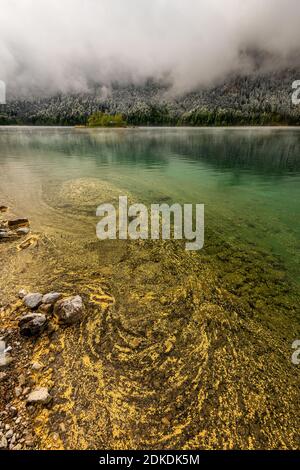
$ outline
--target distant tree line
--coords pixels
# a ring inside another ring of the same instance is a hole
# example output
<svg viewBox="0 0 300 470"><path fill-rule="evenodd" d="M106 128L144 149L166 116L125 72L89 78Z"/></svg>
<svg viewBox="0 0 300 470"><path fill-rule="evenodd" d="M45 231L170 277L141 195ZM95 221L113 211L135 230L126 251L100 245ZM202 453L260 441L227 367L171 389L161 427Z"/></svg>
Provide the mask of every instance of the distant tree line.
<svg viewBox="0 0 300 470"><path fill-rule="evenodd" d="M0 125L32 125L65 126L86 125L90 127L125 127L126 125L141 126L233 126L243 125L245 126L288 125L300 125L300 117L296 115L292 115L276 112L250 112L246 113L241 111L221 109L210 110L203 108L197 109L178 115L174 115L159 107L152 106L148 112L136 112L125 115L118 114L112 115L102 112L95 113L89 116L84 115L70 116L35 116L22 118L17 116L11 116L0 113Z"/></svg>
<svg viewBox="0 0 300 470"><path fill-rule="evenodd" d="M101 93L101 87L96 88L89 93L72 95L60 94L51 97L18 99L10 101L4 106L0 104L0 125L14 124L71 126L76 125L98 125L107 126L124 125L121 121L126 121L128 125L177 126L219 126L242 125L300 125L300 107L292 104L292 82L300 77L300 70L289 70L239 77L232 77L220 84L205 89L201 89L179 96L172 94L168 86L150 80L141 86L114 84L106 94Z"/></svg>

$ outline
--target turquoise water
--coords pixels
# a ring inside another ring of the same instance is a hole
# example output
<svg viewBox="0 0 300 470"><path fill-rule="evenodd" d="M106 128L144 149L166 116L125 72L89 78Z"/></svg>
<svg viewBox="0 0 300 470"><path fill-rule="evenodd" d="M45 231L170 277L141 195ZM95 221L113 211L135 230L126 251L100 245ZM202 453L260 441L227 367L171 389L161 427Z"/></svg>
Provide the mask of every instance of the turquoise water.
<svg viewBox="0 0 300 470"><path fill-rule="evenodd" d="M205 203L206 229L217 232L224 240L239 241L265 250L277 256L282 260L291 279L299 281L300 215L300 129L275 128L197 129L144 128L109 130L101 129L47 128L4 128L0 129L0 193L3 198L10 199L37 223L42 213L41 199L51 185L59 187L65 181L80 178L99 178L133 193L140 202L160 202L164 201Z"/></svg>

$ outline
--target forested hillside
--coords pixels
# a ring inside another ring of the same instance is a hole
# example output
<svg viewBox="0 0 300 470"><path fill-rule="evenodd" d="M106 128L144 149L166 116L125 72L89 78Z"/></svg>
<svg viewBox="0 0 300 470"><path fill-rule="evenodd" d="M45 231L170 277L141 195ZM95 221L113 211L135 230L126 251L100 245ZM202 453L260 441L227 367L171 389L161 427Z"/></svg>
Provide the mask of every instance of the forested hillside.
<svg viewBox="0 0 300 470"><path fill-rule="evenodd" d="M274 73L262 73L228 78L223 82L182 95L178 95L169 87L150 80L142 85L121 85L116 83L109 87L95 86L90 92L70 95L58 94L53 97L13 99L8 96L8 104L0 106L0 124L66 125L86 124L89 116L98 111L122 115L130 125L267 125L276 125L283 124L300 125L300 106L292 105L292 84L294 80L300 79L300 70L290 69Z"/></svg>

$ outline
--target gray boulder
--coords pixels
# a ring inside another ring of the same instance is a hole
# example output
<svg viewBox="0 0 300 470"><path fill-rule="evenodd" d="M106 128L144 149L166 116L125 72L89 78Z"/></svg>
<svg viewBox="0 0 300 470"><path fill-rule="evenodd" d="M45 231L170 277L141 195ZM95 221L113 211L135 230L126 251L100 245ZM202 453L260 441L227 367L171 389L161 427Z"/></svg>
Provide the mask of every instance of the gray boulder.
<svg viewBox="0 0 300 470"><path fill-rule="evenodd" d="M54 309L54 313L57 317L60 323L68 325L79 322L81 321L84 310L84 307L82 299L78 294L77 296L65 298L58 301L55 305Z"/></svg>
<svg viewBox="0 0 300 470"><path fill-rule="evenodd" d="M24 296L23 301L26 306L27 307L31 309L37 308L42 302L43 297L42 294L38 293L28 293L28 294Z"/></svg>
<svg viewBox="0 0 300 470"><path fill-rule="evenodd" d="M48 304L52 305L58 300L61 298L62 294L57 292L51 292L46 294L45 294L42 299L42 303L44 304Z"/></svg>
<svg viewBox="0 0 300 470"><path fill-rule="evenodd" d="M23 336L27 337L36 336L42 333L45 328L47 324L47 320L45 315L44 314L36 313L31 313L33 314L28 314L21 318L19 321L20 334Z"/></svg>

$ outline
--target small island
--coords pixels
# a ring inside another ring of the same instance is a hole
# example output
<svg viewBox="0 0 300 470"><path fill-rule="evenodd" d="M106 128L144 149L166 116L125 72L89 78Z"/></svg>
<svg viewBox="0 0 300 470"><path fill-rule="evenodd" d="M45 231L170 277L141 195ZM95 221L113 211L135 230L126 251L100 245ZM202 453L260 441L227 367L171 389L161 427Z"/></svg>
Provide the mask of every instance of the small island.
<svg viewBox="0 0 300 470"><path fill-rule="evenodd" d="M112 115L104 112L96 112L89 117L87 121L87 127L127 127L127 123L124 119L122 115L123 114L116 114Z"/></svg>

